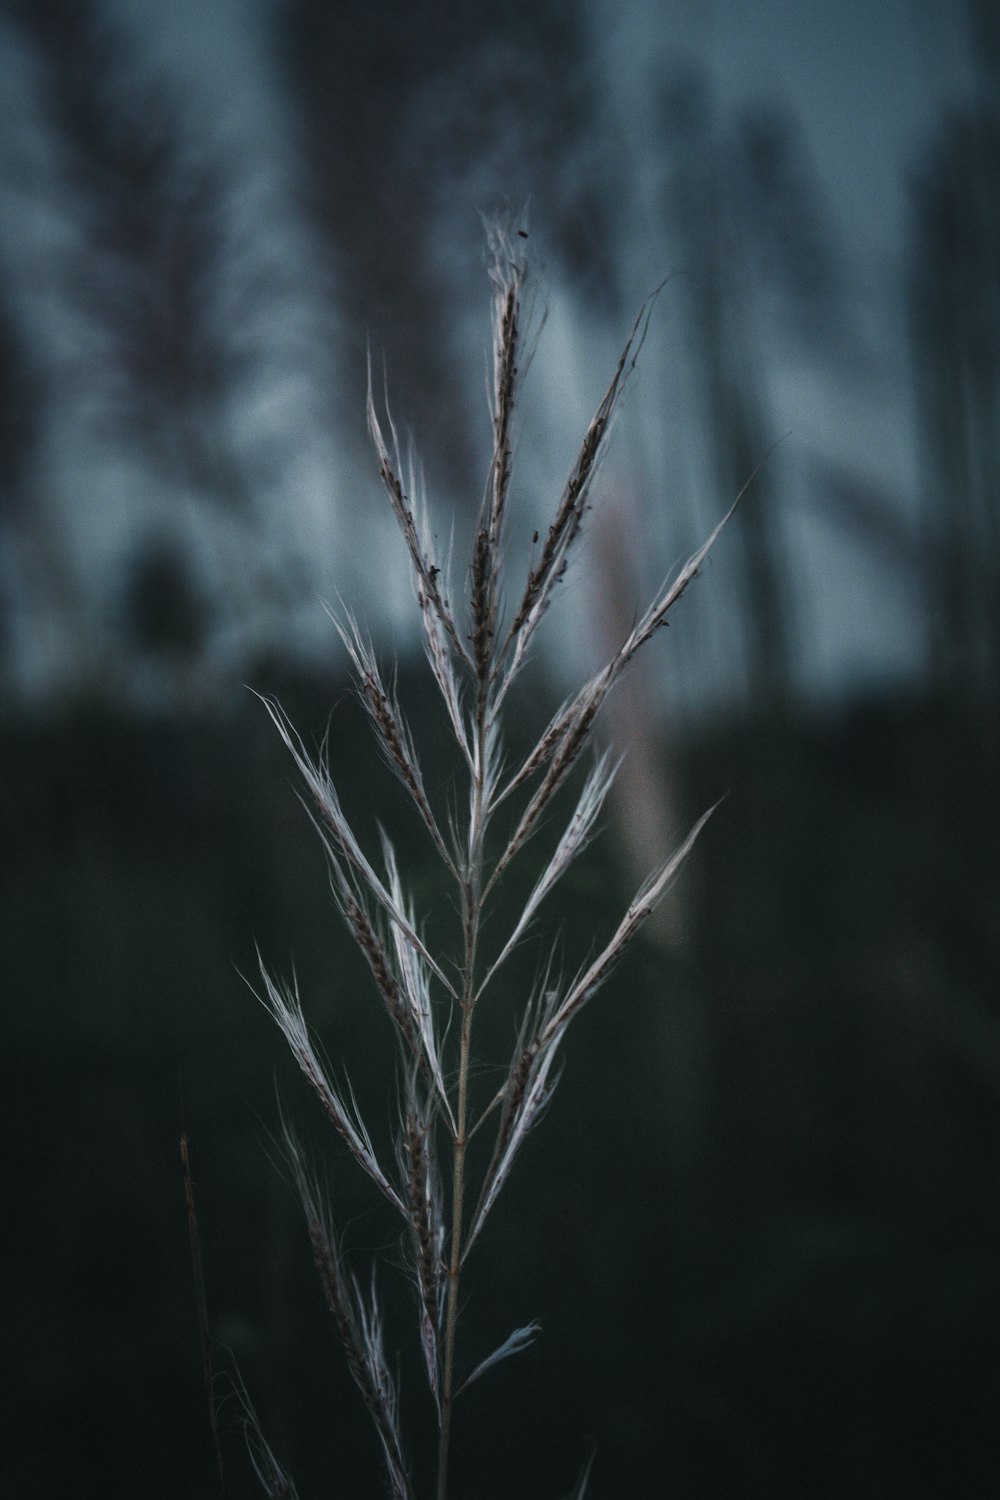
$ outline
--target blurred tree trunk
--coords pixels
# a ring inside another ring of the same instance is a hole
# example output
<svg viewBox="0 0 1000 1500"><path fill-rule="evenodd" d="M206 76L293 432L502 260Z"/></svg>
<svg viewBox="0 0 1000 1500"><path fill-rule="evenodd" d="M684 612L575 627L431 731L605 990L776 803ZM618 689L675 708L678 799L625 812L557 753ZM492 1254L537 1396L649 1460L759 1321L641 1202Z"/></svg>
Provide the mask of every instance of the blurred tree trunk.
<svg viewBox="0 0 1000 1500"><path fill-rule="evenodd" d="M989 104L953 117L944 126L914 181L914 227L909 288L918 437L922 453L924 562L930 679L936 694L952 697L978 715L985 711L995 731L1000 680L1000 114Z"/></svg>
<svg viewBox="0 0 1000 1500"><path fill-rule="evenodd" d="M752 310L747 263L728 211L736 178L731 157L715 117L707 85L697 76L675 79L659 101L664 137L672 164L666 190L665 214L682 249L689 334L687 349L702 395L710 465L722 504L734 498L772 446L760 356L751 336ZM760 472L729 546L737 554L741 593L739 616L743 643L747 698L756 711L779 708L788 695L792 661L792 628L787 566L783 557L773 473Z"/></svg>

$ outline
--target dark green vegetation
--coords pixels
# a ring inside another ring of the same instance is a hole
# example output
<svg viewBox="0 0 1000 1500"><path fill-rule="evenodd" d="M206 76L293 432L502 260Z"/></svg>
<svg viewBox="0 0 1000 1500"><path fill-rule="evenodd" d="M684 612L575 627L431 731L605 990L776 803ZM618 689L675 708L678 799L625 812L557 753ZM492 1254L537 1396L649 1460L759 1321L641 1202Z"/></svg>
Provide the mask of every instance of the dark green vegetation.
<svg viewBox="0 0 1000 1500"><path fill-rule="evenodd" d="M835 720L724 724L672 758L685 815L731 789L682 876L691 938L683 962L644 940L579 1025L549 1120L531 1143L486 1239L465 1317L482 1345L535 1316L545 1329L534 1349L472 1389L455 1453L456 1491L489 1500L568 1491L585 1434L596 1442L595 1495L854 1497L988 1495L1000 1468L1000 1246L997 793L982 725L940 702L873 702ZM2 1101L9 1185L4 1200L5 1361L14 1391L0 1489L19 1498L120 1493L198 1500L217 1494L201 1380L178 1142L183 1124L190 1141L213 1334L238 1358L269 1439L307 1495L379 1493L376 1442L356 1403L315 1282L295 1197L269 1159L276 1070L306 1127L313 1116L266 1018L235 972L253 970L253 943L297 974L331 1056L346 1055L360 1097L382 1086L383 1020L326 894L322 857L264 713L251 697L214 721L139 720L90 704L43 727L8 729L2 742ZM320 736L332 701L331 760L349 812L370 833L363 809L401 795L377 765L360 713L341 682L286 682L271 668L254 679L278 694L307 739ZM609 832L570 878L550 918L593 934L632 888ZM333 1167L348 1250L394 1234L363 1179ZM416 825L400 852L434 923L436 868ZM236 1401L220 1408L233 1495L249 1494ZM403 1351L402 1380L411 1404L422 1399L414 1350ZM498 1063L511 1039L499 1005L494 1020ZM413 1453L418 1479L433 1455Z"/></svg>

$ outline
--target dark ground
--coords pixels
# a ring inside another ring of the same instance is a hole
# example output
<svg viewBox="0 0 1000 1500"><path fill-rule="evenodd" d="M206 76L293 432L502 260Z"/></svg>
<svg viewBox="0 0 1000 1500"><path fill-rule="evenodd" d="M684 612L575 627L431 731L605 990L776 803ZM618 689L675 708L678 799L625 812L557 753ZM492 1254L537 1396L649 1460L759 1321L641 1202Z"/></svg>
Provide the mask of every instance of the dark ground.
<svg viewBox="0 0 1000 1500"><path fill-rule="evenodd" d="M470 1390L456 1430L456 1494L476 1500L564 1496L592 1444L594 1497L988 1497L1000 1477L1000 1085L998 795L985 730L948 703L875 701L830 720L724 724L674 758L690 813L730 790L683 876L692 934L683 960L645 942L580 1021L555 1103L506 1190L468 1281L467 1334L482 1349L533 1317L545 1326L538 1344ZM314 1115L277 1035L236 972L252 973L255 941L279 972L295 968L330 1053L350 1057L352 1078L378 1126L392 1108L381 1021L327 898L321 852L290 786L290 769L258 703L217 721L141 720L92 704L3 734L0 942L6 1159L3 1344L10 1392L0 1491L23 1500L117 1494L208 1500L217 1493L202 1383L178 1137L189 1133L210 1312L220 1370L236 1358L269 1438L307 1496L380 1494L376 1440L343 1370L314 1278L296 1204L274 1162L275 1076L303 1121ZM610 841L602 841L564 889L562 920L586 938L611 920L620 882ZM348 809L361 810L378 771L348 699L333 718L332 756ZM338 1156L332 1190L349 1248L393 1250L392 1229ZM409 1350L402 1363L404 1420L418 1475L427 1473L427 1403ZM344 685L298 681L278 693L309 738ZM251 1495L234 1397L220 1407L231 1495ZM431 922L443 908L432 864L417 832L402 853ZM498 1012L482 1041L503 1057L511 1023ZM406 1289L391 1269L382 1277L394 1314L407 1315Z"/></svg>

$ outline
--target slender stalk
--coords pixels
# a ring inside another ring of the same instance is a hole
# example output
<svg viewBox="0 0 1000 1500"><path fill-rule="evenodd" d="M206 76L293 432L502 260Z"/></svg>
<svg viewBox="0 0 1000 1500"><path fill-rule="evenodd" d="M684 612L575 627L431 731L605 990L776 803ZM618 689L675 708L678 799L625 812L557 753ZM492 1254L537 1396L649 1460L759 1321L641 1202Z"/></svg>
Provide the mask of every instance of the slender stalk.
<svg viewBox="0 0 1000 1500"><path fill-rule="evenodd" d="M463 884L464 924L464 974L454 1150L452 1224L445 1323L445 1342L438 1466L437 1500L446 1500L449 1451L454 1400L454 1360L459 1301L459 1284L463 1255L465 1167L468 1138L468 1091L471 1057L472 1022L477 993L476 964L482 906L484 822L484 784L486 773L488 705L486 683L489 667L488 661L480 678L476 718L476 742L466 867Z"/></svg>
<svg viewBox="0 0 1000 1500"><path fill-rule="evenodd" d="M205 1285L192 1177L190 1167L187 1132L183 1131L180 1140L180 1152L183 1169L190 1251L193 1271L203 1373L208 1404L209 1421L221 1496L226 1496L225 1474L222 1457L213 1375L211 1346Z"/></svg>
<svg viewBox="0 0 1000 1500"><path fill-rule="evenodd" d="M459 1280L461 1271L464 1200L465 1155L467 1144L467 1111L468 1079L471 1050L472 1005L468 1003L463 1009L456 1128L454 1147L453 1217L446 1311L445 1349L439 1445L437 1500L446 1500L448 1461L454 1393L454 1360L458 1307Z"/></svg>

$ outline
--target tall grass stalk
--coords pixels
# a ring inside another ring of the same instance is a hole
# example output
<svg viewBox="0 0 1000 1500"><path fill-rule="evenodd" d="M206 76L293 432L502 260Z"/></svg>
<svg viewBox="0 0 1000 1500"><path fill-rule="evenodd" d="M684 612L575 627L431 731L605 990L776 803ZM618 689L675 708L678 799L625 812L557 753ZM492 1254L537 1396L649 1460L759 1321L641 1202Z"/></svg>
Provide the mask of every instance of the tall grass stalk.
<svg viewBox="0 0 1000 1500"><path fill-rule="evenodd" d="M533 330L525 306L526 267L519 243L495 225L489 231L493 316L491 411L494 446L459 607L449 558L437 555L414 467L405 470L387 402L380 413L369 376L368 423L381 479L408 553L426 655L457 749L466 791L444 822L427 791L418 752L394 691L354 616L342 607L335 618L376 738L415 809L455 894L460 921L453 952L430 950L385 832L378 861L368 856L344 813L324 755L312 757L276 702L265 704L297 766L328 858L334 900L368 967L395 1037L399 1103L393 1164L382 1160L349 1084L337 1082L314 1043L295 983L280 982L261 964L260 998L276 1022L345 1150L392 1208L415 1295L417 1332L438 1429L436 1500L448 1500L450 1446L460 1392L496 1364L526 1348L539 1330L533 1323L515 1330L501 1346L472 1365L460 1345L460 1289L474 1249L521 1149L556 1088L556 1059L570 1025L603 984L666 891L709 814L647 878L599 948L572 975L561 974L554 947L531 994L503 997L516 1014L516 1041L500 1086L479 1099L474 1023L488 991L498 991L508 959L534 923L538 909L593 835L617 768L606 753L596 756L526 900L506 931L487 945L484 923L506 870L547 822L561 789L586 755L602 705L638 650L651 640L696 575L728 516L639 617L606 664L560 706L526 757L511 764L503 727L510 694L582 533L593 482L606 446L612 419L645 337L655 295L640 310L544 532L519 579L511 582L506 542L515 409ZM414 1500L375 1277L363 1286L346 1264L320 1177L292 1128L283 1122L287 1155L302 1204L320 1282L352 1375L378 1434L389 1492L397 1500ZM256 1472L272 1497L294 1492L253 1422ZM470 1176L468 1144L481 1131L492 1139L485 1166Z"/></svg>

